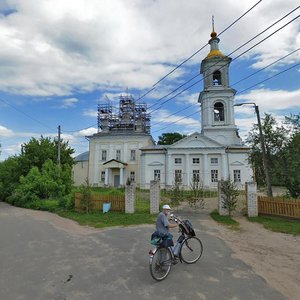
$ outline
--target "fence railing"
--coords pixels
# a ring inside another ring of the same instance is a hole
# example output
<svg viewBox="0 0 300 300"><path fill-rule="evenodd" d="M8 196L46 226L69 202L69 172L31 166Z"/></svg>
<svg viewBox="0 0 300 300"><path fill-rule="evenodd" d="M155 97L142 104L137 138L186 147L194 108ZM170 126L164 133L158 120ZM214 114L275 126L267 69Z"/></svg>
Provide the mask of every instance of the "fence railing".
<svg viewBox="0 0 300 300"><path fill-rule="evenodd" d="M295 199L277 198L273 198L261 196L258 196L258 213L261 214L265 214L272 215L289 217L296 218L300 218L300 200Z"/></svg>
<svg viewBox="0 0 300 300"><path fill-rule="evenodd" d="M90 206L91 210L96 211L102 211L103 209L103 204L106 203L111 203L111 210L114 211L125 211L125 196L123 195L110 195L94 194L96 195L91 195L90 202ZM75 210L80 211L84 210L84 205L82 202L82 194L80 193L75 193Z"/></svg>

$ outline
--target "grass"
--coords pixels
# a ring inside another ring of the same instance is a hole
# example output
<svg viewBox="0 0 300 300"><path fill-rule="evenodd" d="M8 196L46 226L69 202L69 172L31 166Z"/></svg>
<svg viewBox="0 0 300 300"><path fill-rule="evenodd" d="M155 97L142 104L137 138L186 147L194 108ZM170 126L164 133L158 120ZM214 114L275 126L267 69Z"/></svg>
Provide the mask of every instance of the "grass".
<svg viewBox="0 0 300 300"><path fill-rule="evenodd" d="M144 224L154 224L156 220L156 215L152 215L148 213L142 213L126 214L123 212L117 212L111 211L105 214L101 213L94 213L86 214L73 211L57 211L57 214L63 217L71 219L77 222L81 225L86 225L91 226L97 228L102 228L114 226L124 226Z"/></svg>
<svg viewBox="0 0 300 300"><path fill-rule="evenodd" d="M227 225L227 227L233 230L239 230L239 223L230 217L228 216L221 216L217 210L215 210L211 212L210 215L215 221L222 224Z"/></svg>
<svg viewBox="0 0 300 300"><path fill-rule="evenodd" d="M298 220L293 220L276 217L264 216L260 216L256 217L252 217L247 219L251 222L257 222L262 224L265 228L275 232L288 233L286 234L300 235L300 221Z"/></svg>

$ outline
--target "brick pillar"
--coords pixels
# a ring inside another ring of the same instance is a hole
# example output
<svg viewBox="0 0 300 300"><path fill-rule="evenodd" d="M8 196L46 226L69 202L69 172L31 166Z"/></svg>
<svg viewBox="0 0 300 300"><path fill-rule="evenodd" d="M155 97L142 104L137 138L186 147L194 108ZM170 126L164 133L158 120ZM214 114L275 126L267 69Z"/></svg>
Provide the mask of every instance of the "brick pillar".
<svg viewBox="0 0 300 300"><path fill-rule="evenodd" d="M248 217L254 217L258 216L258 212L257 193L257 184L254 182L247 182L246 185L246 193L247 207L247 211Z"/></svg>
<svg viewBox="0 0 300 300"><path fill-rule="evenodd" d="M155 214L159 213L160 194L160 182L158 181L153 180L151 181L150 182L150 212L151 214Z"/></svg>
<svg viewBox="0 0 300 300"><path fill-rule="evenodd" d="M228 215L229 215L229 214L228 210L223 207L224 200L225 198L225 194L222 193L221 186L221 181L219 181L218 184L218 204L219 214L223 216Z"/></svg>
<svg viewBox="0 0 300 300"><path fill-rule="evenodd" d="M125 190L125 213L134 213L135 211L135 191L136 187L135 184L129 184L131 185L126 185Z"/></svg>

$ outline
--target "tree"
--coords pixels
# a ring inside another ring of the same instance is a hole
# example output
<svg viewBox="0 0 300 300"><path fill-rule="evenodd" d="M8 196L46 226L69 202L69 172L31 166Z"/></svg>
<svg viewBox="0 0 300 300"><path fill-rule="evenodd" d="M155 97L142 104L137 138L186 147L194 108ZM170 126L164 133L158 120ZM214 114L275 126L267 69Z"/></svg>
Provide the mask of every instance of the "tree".
<svg viewBox="0 0 300 300"><path fill-rule="evenodd" d="M239 192L235 183L235 182L228 180L223 180L225 181L221 181L221 188L222 200L223 208L228 210L229 216L230 218L231 216L233 211L235 211L237 204L237 198L239 194Z"/></svg>
<svg viewBox="0 0 300 300"><path fill-rule="evenodd" d="M280 152L277 157L277 167L278 173L283 183L288 190L289 194L293 197L296 198L300 197L300 158L299 154L300 146L300 132L296 132L292 137L289 143Z"/></svg>
<svg viewBox="0 0 300 300"><path fill-rule="evenodd" d="M22 145L22 149L20 157L21 161L22 169L22 175L26 176L26 175L33 166L37 166L40 171L47 158L53 161L53 162L57 162L58 154L58 141L49 137L45 138L42 135L40 139L32 138L29 142ZM74 149L70 148L67 142L61 140L60 147L61 158L60 159L62 165L66 164L70 166L74 165L74 160L71 155L74 153Z"/></svg>
<svg viewBox="0 0 300 300"><path fill-rule="evenodd" d="M21 175L21 173L20 160L18 156L13 156L0 163L0 200L6 200L7 197L12 194L12 193L19 183L19 179Z"/></svg>
<svg viewBox="0 0 300 300"><path fill-rule="evenodd" d="M32 167L28 174L20 177L20 183L15 189L12 195L8 197L8 201L12 204L19 206L26 207L31 203L38 200L43 200L53 198L59 198L64 196L70 192L71 188L71 184L70 180L65 180L71 177L71 171L70 167L66 167L62 168L53 162L53 161L49 159L43 164L41 172L36 166Z"/></svg>
<svg viewBox="0 0 300 300"><path fill-rule="evenodd" d="M170 145L180 140L185 137L186 137L186 135L178 133L179 132L175 132L171 133L164 133L160 136L158 138L158 145Z"/></svg>
<svg viewBox="0 0 300 300"><path fill-rule="evenodd" d="M281 125L281 127L273 116L269 114L265 114L265 118L263 119L262 126L265 141L266 153L269 165L269 169L271 180L273 184L280 184L280 178L278 178L278 173L275 166L276 165L277 155L283 148L288 141L289 140L288 129ZM249 159L252 164L254 168L255 178L258 184L263 185L264 183L264 178L265 178L262 160L262 153L260 143L260 138L257 124L256 126L255 124L247 136L246 142L251 148Z"/></svg>

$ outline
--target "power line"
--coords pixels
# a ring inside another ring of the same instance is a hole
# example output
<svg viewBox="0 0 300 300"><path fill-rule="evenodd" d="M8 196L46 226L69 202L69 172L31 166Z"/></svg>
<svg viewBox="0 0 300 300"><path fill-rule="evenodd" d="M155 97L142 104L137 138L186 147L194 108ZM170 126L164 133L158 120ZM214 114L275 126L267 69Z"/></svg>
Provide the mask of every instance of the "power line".
<svg viewBox="0 0 300 300"><path fill-rule="evenodd" d="M276 30L260 41L255 44L233 59L232 58L232 62L236 60L240 57L272 36L276 33L284 28L291 23L297 19L300 15L297 16ZM152 113L156 111L161 108L164 104L175 98L184 92L202 81L209 76L213 74L213 71L212 73L208 74L204 77L194 83L181 91L172 97L168 99L161 103L161 105L157 108L151 111L150 113ZM260 35L266 31L266 29L260 33L253 38L248 41L241 46L239 47L229 54L230 55L238 50ZM267 28L269 29L283 19L281 18L270 26ZM286 17L300 7L299 5L297 8L293 10L285 16L283 17ZM219 59L213 66L217 64L223 60ZM226 66L226 62L224 65L219 68ZM160 100L161 99L157 100L160 101Z"/></svg>
<svg viewBox="0 0 300 300"><path fill-rule="evenodd" d="M298 63L294 65L271 76L243 90L237 93L238 94L240 94L250 89L251 89L256 86L274 78L300 65L300 63ZM170 123L166 126L158 130L152 132L154 133L163 130L167 128L171 125L176 123L197 113L202 111L201 110L201 109L197 111L196 112L191 114L187 116L185 116L177 120ZM169 117L168 115L166 118ZM174 115L173 113L172 115Z"/></svg>
<svg viewBox="0 0 300 300"><path fill-rule="evenodd" d="M295 50L282 57L271 63L263 68L262 68L251 74L232 84L230 85L232 86L236 85L245 80L249 78L266 69L270 67L280 61L291 55L300 50L300 48L299 48Z"/></svg>
<svg viewBox="0 0 300 300"><path fill-rule="evenodd" d="M195 52L182 62L174 68L168 73L155 83L153 84L151 89L142 96L137 99L136 102L142 99L143 98L155 89L156 86L166 78L183 65L201 51L209 44L206 44L203 46ZM250 8L238 18L234 21L222 31L221 32L219 35L219 36L229 29L230 28L247 14L259 4L263 0L260 0Z"/></svg>
<svg viewBox="0 0 300 300"><path fill-rule="evenodd" d="M280 61L291 55L300 50L300 48L297 49L280 58L271 63L265 67L260 69L257 71L243 78L237 82L234 83L229 86L233 86L245 80L270 67ZM177 114L195 105L198 105L195 103L192 104L171 114L166 116L166 118L168 118ZM164 121L160 121L153 124L151 125L153 126L157 125L163 122Z"/></svg>
<svg viewBox="0 0 300 300"><path fill-rule="evenodd" d="M24 115L35 122L36 122L45 127L53 131L57 130L50 127L46 124L33 117L11 104L7 101L1 98L0 99L0 100L20 113Z"/></svg>
<svg viewBox="0 0 300 300"><path fill-rule="evenodd" d="M250 89L271 79L278 76L279 75L288 71L300 65L300 63L298 63L286 69L281 71L282 72L277 73L272 76L265 79L247 88L243 90L238 92L237 94L240 94Z"/></svg>

